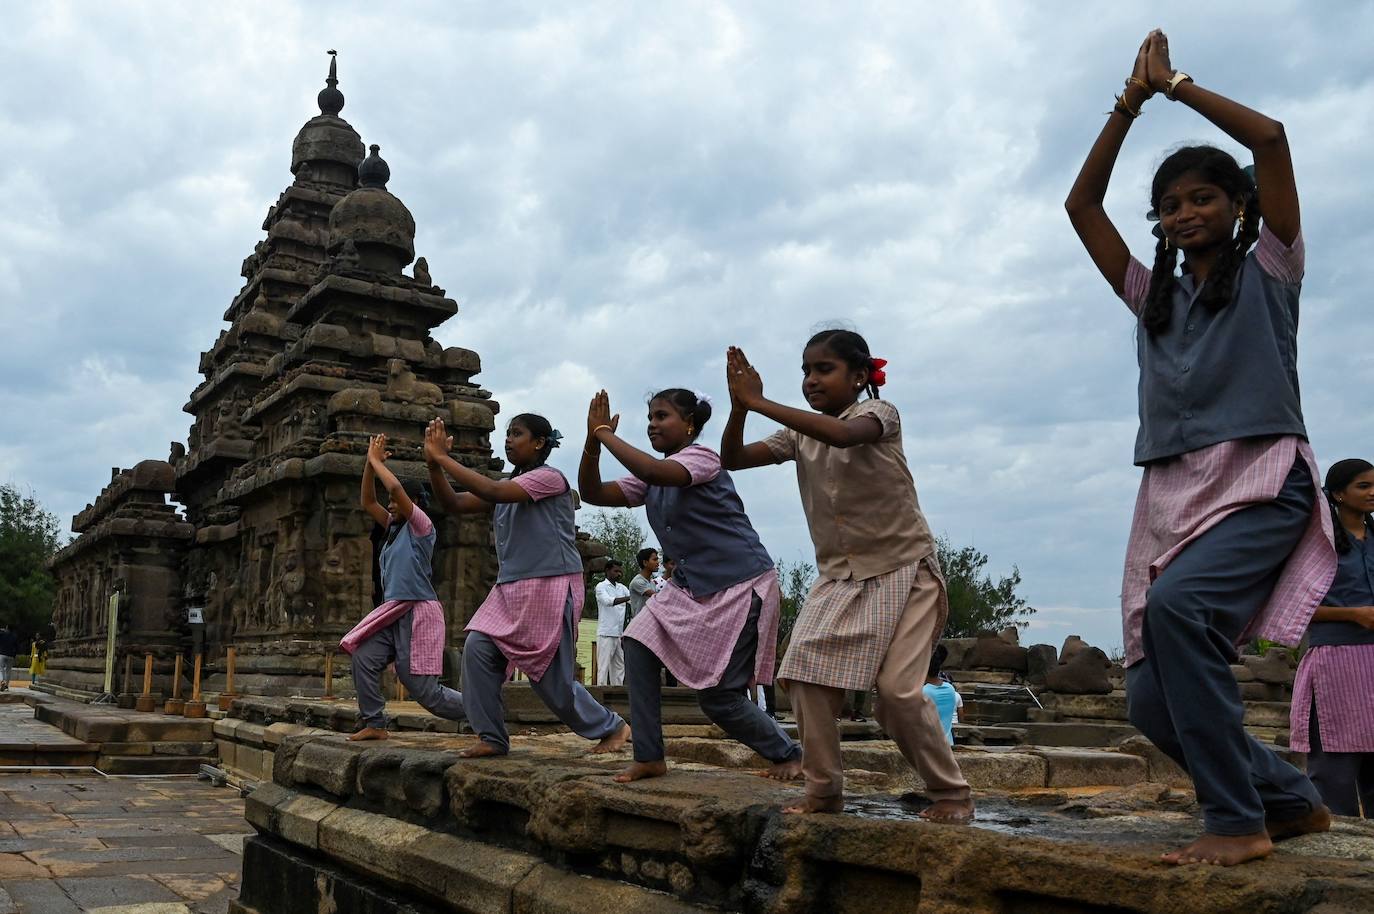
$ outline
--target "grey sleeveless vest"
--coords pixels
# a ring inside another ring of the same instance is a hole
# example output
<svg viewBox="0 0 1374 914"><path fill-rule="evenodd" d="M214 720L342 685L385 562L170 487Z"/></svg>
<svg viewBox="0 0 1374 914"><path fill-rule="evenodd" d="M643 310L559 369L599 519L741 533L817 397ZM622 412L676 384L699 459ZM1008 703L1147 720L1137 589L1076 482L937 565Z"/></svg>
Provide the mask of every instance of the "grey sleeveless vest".
<svg viewBox="0 0 1374 914"><path fill-rule="evenodd" d="M383 590L383 600L388 601L423 601L438 600L431 581L432 557L437 532L432 528L428 535L420 538L414 535L408 522L400 525L400 530L393 540L383 546L379 560ZM418 511L422 510L417 506L411 510Z"/></svg>
<svg viewBox="0 0 1374 914"><path fill-rule="evenodd" d="M505 503L496 505L493 510L493 523L499 567L497 583L583 572L583 564L575 544L576 531L574 503L566 478L559 473L566 489L562 494L527 503Z"/></svg>

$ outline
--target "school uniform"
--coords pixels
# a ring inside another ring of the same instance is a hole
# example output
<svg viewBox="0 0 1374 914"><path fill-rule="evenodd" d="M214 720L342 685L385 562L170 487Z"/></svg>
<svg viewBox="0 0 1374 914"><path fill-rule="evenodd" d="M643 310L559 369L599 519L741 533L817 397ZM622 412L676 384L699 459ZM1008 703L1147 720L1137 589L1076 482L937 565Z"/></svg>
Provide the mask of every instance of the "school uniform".
<svg viewBox="0 0 1374 914"><path fill-rule="evenodd" d="M778 676L784 681L803 736L803 767L808 795L819 798L837 797L844 792L840 740L835 720L847 690L878 691L875 718L925 781L928 795L935 799L966 799L971 792L944 737L937 708L923 690L931 653L943 630L949 609L933 538L921 509L902 446L900 416L895 406L885 400L869 399L850 405L838 418L872 417L882 428L878 442L839 449L785 427L764 440L777 462L795 461L803 507L815 548L819 575L800 613Z"/></svg>
<svg viewBox="0 0 1374 914"><path fill-rule="evenodd" d="M650 486L632 475L616 480L629 506L644 506L650 524L665 551L677 559L674 577L636 613L624 633L627 685L629 689L635 760L645 762L664 759L661 719L661 671L666 667L681 683L697 690L702 711L728 734L773 762L796 759L801 747L744 693L750 683L770 683L773 678L780 593L775 565L753 530L732 480L715 452L695 443L667 458L683 465L691 476L689 486Z"/></svg>
<svg viewBox="0 0 1374 914"><path fill-rule="evenodd" d="M1352 622L1313 622L1308 630L1309 646L1300 663L1295 680L1290 715L1290 748L1307 754L1307 772L1329 808L1338 815L1358 816L1362 804L1366 818L1374 818L1374 631ZM1374 529L1367 529L1364 540L1348 537L1351 549L1338 556L1337 576L1321 605L1340 607L1374 606Z"/></svg>
<svg viewBox="0 0 1374 914"><path fill-rule="evenodd" d="M576 634L585 598L582 561L575 545L575 509L570 487L564 475L552 467L542 466L511 478L530 495L531 502L496 504L493 509L493 525L499 567L497 582L468 625L463 657L463 681L470 723L482 740L504 752L509 750L509 735L505 724L502 686L517 668L529 678L532 690L561 721L581 737L598 741L617 732L625 723L621 717L598 703L574 677Z"/></svg>
<svg viewBox="0 0 1374 914"><path fill-rule="evenodd" d="M388 531L388 542L383 546L379 560L384 601L341 639L340 647L352 655L352 674L362 722L366 727L386 728L385 701L380 684L381 675L387 664L394 662L397 677L413 699L436 716L458 721L464 718L463 694L439 683L445 639L444 612L431 583L432 557L436 535L431 521L419 506L413 506L409 519Z"/></svg>
<svg viewBox="0 0 1374 914"><path fill-rule="evenodd" d="M1192 776L1208 833L1239 836L1264 830L1266 814L1276 820L1301 817L1321 801L1306 777L1244 732L1240 690L1230 670L1238 645L1256 637L1296 645L1335 573L1330 515L1319 496L1318 472L1302 419L1296 366L1296 335L1304 253L1300 235L1289 248L1262 226L1258 242L1237 271L1232 302L1215 313L1197 303L1199 288L1186 272L1176 281L1168 330L1152 335L1137 321L1140 426L1134 460L1143 470L1126 557L1122 593L1128 713L1133 724ZM1139 318L1149 292L1150 270L1133 258L1127 269L1123 300Z"/></svg>

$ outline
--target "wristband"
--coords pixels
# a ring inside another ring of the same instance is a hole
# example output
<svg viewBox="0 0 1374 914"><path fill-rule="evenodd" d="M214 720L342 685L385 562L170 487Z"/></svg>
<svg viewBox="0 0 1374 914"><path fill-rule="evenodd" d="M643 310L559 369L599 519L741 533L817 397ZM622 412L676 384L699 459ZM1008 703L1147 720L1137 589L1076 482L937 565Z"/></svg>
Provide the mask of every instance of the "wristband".
<svg viewBox="0 0 1374 914"><path fill-rule="evenodd" d="M1167 83L1164 91L1167 98L1171 101L1175 101L1175 92L1178 86L1184 82L1193 82L1192 77L1181 71L1176 71L1174 75Z"/></svg>

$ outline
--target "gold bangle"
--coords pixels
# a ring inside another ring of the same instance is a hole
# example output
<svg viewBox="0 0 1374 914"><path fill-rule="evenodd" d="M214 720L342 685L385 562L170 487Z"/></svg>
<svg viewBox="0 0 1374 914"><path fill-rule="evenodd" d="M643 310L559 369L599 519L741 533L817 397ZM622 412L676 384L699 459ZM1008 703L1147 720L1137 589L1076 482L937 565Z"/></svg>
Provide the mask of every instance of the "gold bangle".
<svg viewBox="0 0 1374 914"><path fill-rule="evenodd" d="M1116 96L1116 103L1113 110L1119 111L1132 119L1138 118L1141 114L1141 110L1132 110L1129 106L1125 99L1124 94Z"/></svg>
<svg viewBox="0 0 1374 914"><path fill-rule="evenodd" d="M1152 96L1156 91L1148 83L1134 76L1129 76L1124 83L1127 88L1133 85L1145 91L1148 97Z"/></svg>
<svg viewBox="0 0 1374 914"><path fill-rule="evenodd" d="M610 430L614 433L614 429L608 424L602 424L595 427L592 431L590 437L594 439L597 432L604 428Z"/></svg>

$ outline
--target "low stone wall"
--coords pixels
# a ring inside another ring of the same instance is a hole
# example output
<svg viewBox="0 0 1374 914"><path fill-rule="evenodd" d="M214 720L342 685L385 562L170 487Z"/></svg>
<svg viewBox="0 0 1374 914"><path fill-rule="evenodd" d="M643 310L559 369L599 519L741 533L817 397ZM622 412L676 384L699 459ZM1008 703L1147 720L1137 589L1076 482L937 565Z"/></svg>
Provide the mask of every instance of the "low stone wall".
<svg viewBox="0 0 1374 914"><path fill-rule="evenodd" d="M677 763L667 777L620 786L609 777L626 759L588 756L575 737L517 738L511 756L463 761L455 751L472 740L438 734L398 735L383 744L350 744L335 734L283 736L273 756L272 779L248 796L246 816L260 834L247 845L240 914L291 914L323 911L392 912L683 912L711 909L779 914L814 911L859 914L920 910L924 914L1029 914L1052 911L1098 914L1353 912L1374 909L1374 827L1343 822L1334 833L1289 841L1268 861L1230 870L1160 867L1158 852L1196 833L1190 795L1155 784L1088 792L1069 784L1010 797L980 794L980 827L939 826L918 820L915 801L855 793L844 816L785 816L778 807L800 795L800 788L705 764ZM1039 751L1046 783L1056 769L1086 771L1068 753ZM1150 777L1150 760L1138 756L1120 765L1120 782ZM1026 755L981 750L982 757Z"/></svg>

